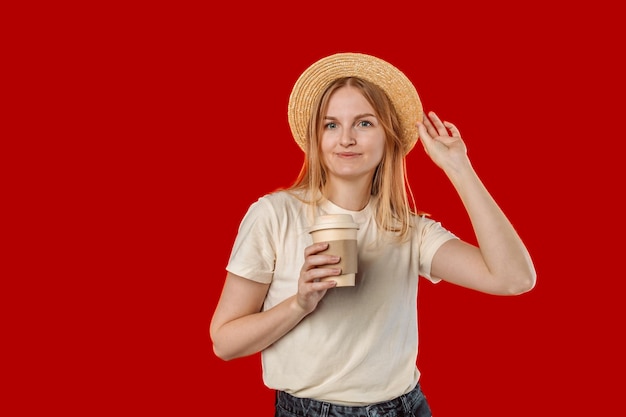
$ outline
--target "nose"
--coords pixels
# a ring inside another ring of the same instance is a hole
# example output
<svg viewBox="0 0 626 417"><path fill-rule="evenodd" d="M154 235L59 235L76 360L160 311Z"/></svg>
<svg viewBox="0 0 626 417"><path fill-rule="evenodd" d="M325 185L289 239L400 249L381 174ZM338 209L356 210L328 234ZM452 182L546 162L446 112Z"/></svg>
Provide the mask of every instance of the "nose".
<svg viewBox="0 0 626 417"><path fill-rule="evenodd" d="M349 128L343 129L340 139L340 145L344 147L348 147L355 144L356 142L355 132L353 128L351 127L347 127Z"/></svg>

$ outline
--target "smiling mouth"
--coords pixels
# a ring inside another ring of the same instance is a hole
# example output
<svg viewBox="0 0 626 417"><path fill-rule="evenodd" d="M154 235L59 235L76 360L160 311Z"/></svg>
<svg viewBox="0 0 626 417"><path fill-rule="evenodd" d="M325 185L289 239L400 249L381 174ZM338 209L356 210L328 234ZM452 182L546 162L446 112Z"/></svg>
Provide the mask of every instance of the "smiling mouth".
<svg viewBox="0 0 626 417"><path fill-rule="evenodd" d="M337 155L341 157L352 157L360 155L360 154L352 152L346 152L342 153L338 153Z"/></svg>

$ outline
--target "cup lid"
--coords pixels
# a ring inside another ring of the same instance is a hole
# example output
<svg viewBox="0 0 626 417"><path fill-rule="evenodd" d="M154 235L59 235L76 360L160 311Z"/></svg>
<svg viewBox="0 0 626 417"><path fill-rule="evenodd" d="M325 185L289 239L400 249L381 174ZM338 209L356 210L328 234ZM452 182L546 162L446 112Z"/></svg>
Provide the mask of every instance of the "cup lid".
<svg viewBox="0 0 626 417"><path fill-rule="evenodd" d="M309 229L309 233L312 232L323 229L336 228L352 228L359 229L359 225L353 221L353 217L349 214L328 214L316 217L314 225Z"/></svg>

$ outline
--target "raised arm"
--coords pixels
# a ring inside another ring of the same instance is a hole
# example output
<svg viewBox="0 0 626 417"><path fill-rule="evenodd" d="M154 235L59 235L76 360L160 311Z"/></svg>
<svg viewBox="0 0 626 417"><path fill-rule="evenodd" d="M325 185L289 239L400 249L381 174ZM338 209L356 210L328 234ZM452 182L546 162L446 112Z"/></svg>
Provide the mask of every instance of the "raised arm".
<svg viewBox="0 0 626 417"><path fill-rule="evenodd" d="M433 259L431 269L431 275L455 284L486 293L501 295L515 295L529 291L534 287L536 280L536 273L527 249L510 222L485 187L474 170L467 156L466 146L457 128L451 123L441 121L433 111L418 126L421 141L426 152L437 166L443 170L452 183L459 195L470 218L478 243L478 247L459 240L448 241L438 250Z"/></svg>

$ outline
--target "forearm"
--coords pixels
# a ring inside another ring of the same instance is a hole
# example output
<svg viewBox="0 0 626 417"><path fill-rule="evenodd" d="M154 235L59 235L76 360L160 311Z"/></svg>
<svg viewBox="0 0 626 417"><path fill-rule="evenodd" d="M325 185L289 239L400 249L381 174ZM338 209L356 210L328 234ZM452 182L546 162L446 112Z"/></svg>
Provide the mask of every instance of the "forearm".
<svg viewBox="0 0 626 417"><path fill-rule="evenodd" d="M244 316L223 324L219 327L211 330L214 351L217 356L225 360L229 360L254 354L268 347L295 327L307 314L298 304L295 300L295 295L268 310Z"/></svg>
<svg viewBox="0 0 626 417"><path fill-rule="evenodd" d="M447 174L458 193L467 211L475 233L478 245L488 271L494 278L504 281L513 293L523 292L532 288L535 283L535 271L529 254L524 244L512 225L486 188L469 163L460 169Z"/></svg>

